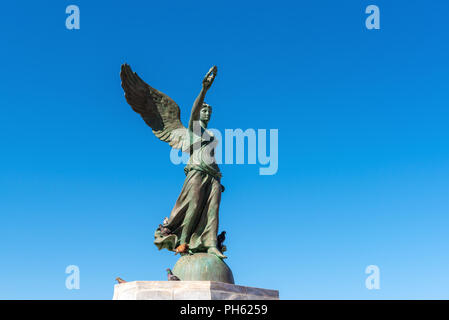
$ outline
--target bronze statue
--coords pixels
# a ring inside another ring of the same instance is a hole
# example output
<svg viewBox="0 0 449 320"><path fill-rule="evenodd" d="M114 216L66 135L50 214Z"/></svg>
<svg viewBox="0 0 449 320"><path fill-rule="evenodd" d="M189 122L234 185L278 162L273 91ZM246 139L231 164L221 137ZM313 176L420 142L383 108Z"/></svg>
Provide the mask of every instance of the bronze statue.
<svg viewBox="0 0 449 320"><path fill-rule="evenodd" d="M165 248L181 255L200 253L207 253L212 254L222 259L227 257L220 251L222 244L217 243L219 212L221 193L224 189L220 182L221 174L214 156L214 147L217 142L214 136L207 128L213 108L204 102L205 96L212 84L217 74L217 66L212 67L202 81L202 88L193 105L188 127L184 127L180 119L180 110L178 106L170 97L148 85L132 70L128 64L122 64L120 76L126 99L135 112L139 113L145 122L153 129L153 133L161 140L167 142L172 147L189 153L190 157L187 165L184 169L186 176L181 192L168 219L156 230L154 242L159 249Z"/></svg>

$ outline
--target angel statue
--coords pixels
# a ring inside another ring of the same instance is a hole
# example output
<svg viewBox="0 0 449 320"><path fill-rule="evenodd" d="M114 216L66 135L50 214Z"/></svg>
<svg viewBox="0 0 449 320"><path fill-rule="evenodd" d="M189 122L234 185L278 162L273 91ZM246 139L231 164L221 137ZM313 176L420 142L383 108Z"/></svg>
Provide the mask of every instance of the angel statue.
<svg viewBox="0 0 449 320"><path fill-rule="evenodd" d="M212 107L204 102L205 96L214 81L217 74L217 67L213 66L202 80L202 88L193 105L188 127L184 127L180 119L180 110L176 102L163 93L153 88L146 83L134 72L128 64L122 64L120 74L126 100L151 128L156 137L163 141L168 142L170 146L190 154L189 161L184 169L186 176L181 192L170 215L156 231L154 243L160 250L164 248L185 255L197 253L207 253L212 254L222 259L227 258L218 248L217 238L221 193L224 189L220 182L221 174L214 156L214 146L218 143L207 127L212 111Z"/></svg>

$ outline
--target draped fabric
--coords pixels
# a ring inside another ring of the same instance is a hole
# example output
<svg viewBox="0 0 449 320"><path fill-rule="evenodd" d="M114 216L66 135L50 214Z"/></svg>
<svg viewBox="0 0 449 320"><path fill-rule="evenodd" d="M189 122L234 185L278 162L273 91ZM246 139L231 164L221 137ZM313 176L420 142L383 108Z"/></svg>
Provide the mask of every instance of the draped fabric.
<svg viewBox="0 0 449 320"><path fill-rule="evenodd" d="M217 142L212 132L200 126L199 134L190 131L190 151L191 155L188 163L184 170L186 174L186 178L179 196L170 215L168 223L163 226L172 232L167 235L165 232L163 235L159 229L155 231L155 245L160 249L174 250L181 244L187 243L191 252L205 252L208 248L217 246L218 219L219 207L221 199L222 185L220 184L221 174L215 159L215 147Z"/></svg>
<svg viewBox="0 0 449 320"><path fill-rule="evenodd" d="M156 230L154 243L160 249L165 248L169 250L173 250L182 243L187 243L191 252L201 252L206 251L210 247L216 247L217 241L219 205L220 205L222 188L219 180L206 172L202 171L200 167L195 168L193 167L188 172L180 194L171 213L166 227L171 230L171 234L165 236L161 234L160 230Z"/></svg>

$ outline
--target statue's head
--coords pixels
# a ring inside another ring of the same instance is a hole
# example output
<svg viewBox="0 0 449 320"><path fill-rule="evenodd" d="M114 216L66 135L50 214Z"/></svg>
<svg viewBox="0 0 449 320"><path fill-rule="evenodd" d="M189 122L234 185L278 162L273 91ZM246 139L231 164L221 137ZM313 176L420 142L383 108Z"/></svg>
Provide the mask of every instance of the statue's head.
<svg viewBox="0 0 449 320"><path fill-rule="evenodd" d="M203 103L203 104L200 111L200 120L205 122L207 123L210 119L212 111L212 107L206 103Z"/></svg>

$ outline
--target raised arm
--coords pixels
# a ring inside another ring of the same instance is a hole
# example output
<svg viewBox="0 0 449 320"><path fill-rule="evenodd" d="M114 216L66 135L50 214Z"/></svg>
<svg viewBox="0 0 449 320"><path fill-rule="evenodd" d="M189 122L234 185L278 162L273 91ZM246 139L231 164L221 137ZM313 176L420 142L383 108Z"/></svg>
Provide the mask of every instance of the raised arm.
<svg viewBox="0 0 449 320"><path fill-rule="evenodd" d="M202 84L202 88L192 107L191 115L188 128L191 132L193 129L193 125L194 121L198 121L199 119L200 110L201 110L204 100L205 96L207 92L210 88L214 80L217 73L217 67L213 66L206 75L203 80Z"/></svg>

